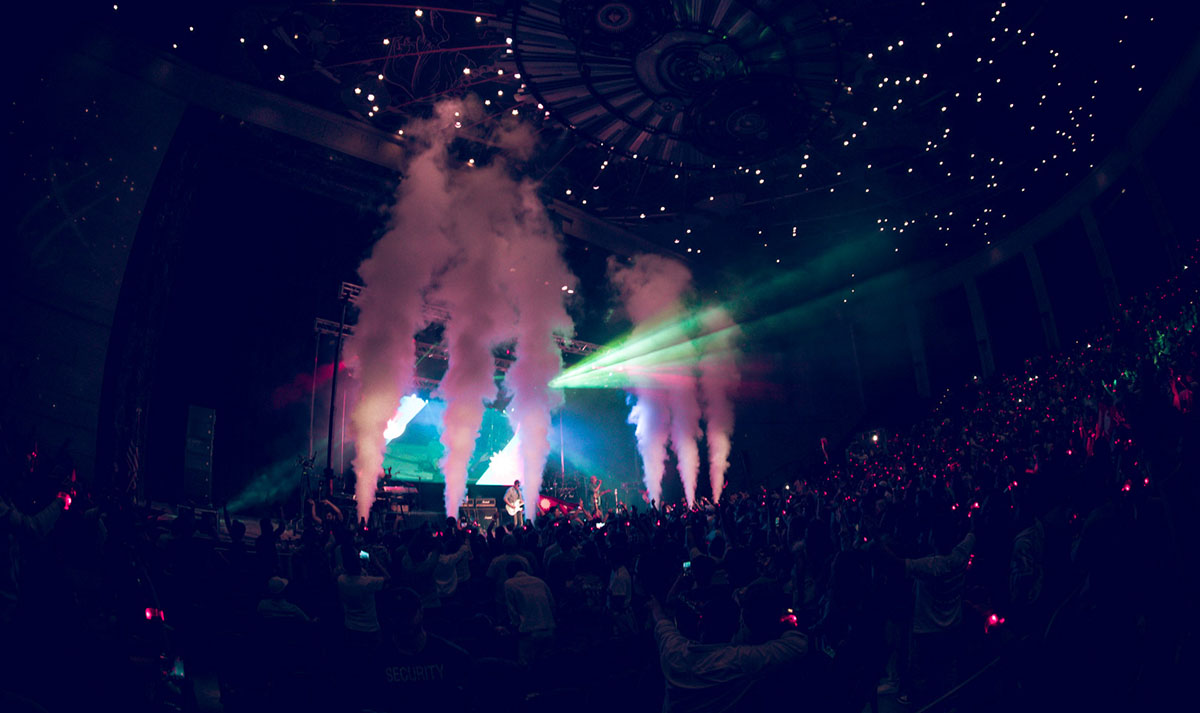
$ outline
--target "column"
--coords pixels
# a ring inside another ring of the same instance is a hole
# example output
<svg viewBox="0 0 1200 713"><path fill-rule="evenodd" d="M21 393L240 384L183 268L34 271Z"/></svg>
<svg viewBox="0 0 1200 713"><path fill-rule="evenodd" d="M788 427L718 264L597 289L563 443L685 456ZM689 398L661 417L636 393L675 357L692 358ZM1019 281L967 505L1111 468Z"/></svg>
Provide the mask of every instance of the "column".
<svg viewBox="0 0 1200 713"><path fill-rule="evenodd" d="M979 353L981 370L984 378L990 378L995 371L994 360L989 337L986 320L976 283L974 278L968 278L964 284Z"/></svg>
<svg viewBox="0 0 1200 713"><path fill-rule="evenodd" d="M905 318L910 349L912 356L915 381L918 395L922 398L929 398L931 394L931 389L921 327L917 311L914 303L908 302L905 309Z"/></svg>
<svg viewBox="0 0 1200 713"><path fill-rule="evenodd" d="M1134 159L1133 164L1136 174L1144 189L1154 221L1154 225L1165 245L1169 263L1170 274L1175 275L1181 271L1182 263L1179 244L1173 225L1170 219L1155 180L1146 167L1143 156L1139 153Z"/></svg>
<svg viewBox="0 0 1200 713"><path fill-rule="evenodd" d="M1052 353L1057 352L1060 347L1059 335L1040 266L1040 262L1033 246L1025 247L1023 252L1036 301L1047 349Z"/></svg>
<svg viewBox="0 0 1200 713"><path fill-rule="evenodd" d="M1118 312L1119 294L1112 267L1095 218L1090 205L1085 205L1080 214L1101 280L1105 301L1111 317L1116 317Z"/></svg>

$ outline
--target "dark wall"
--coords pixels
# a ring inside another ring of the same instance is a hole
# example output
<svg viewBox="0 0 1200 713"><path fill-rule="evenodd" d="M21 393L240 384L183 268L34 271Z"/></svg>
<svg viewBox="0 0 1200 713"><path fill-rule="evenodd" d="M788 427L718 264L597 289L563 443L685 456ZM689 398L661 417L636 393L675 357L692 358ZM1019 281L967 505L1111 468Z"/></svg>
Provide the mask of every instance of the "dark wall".
<svg viewBox="0 0 1200 713"><path fill-rule="evenodd" d="M1123 295L1140 294L1160 283L1171 273L1165 236L1155 221L1145 187L1131 169L1107 192L1094 202L1093 210L1111 262L1119 292Z"/></svg>
<svg viewBox="0 0 1200 713"><path fill-rule="evenodd" d="M1009 372L1019 369L1024 359L1046 351L1046 344L1029 271L1024 256L1018 255L993 268L979 278L977 284L987 324L995 367L998 372Z"/></svg>
<svg viewBox="0 0 1200 713"><path fill-rule="evenodd" d="M214 499L221 503L255 476L292 469L297 455L308 454L316 316L337 320L339 281L354 279L354 270L384 222L377 209L389 192L385 174L376 168L361 166L366 176L375 178L374 192L354 193L348 179L338 189L305 177L311 166L348 161L293 139L195 109L199 126L180 141L202 141L205 157L170 179L193 186L185 204L162 206L165 210L186 211L189 218L171 226L181 246L173 266L150 398L150 459L156 476L151 494L169 498L176 492L183 453L183 430L189 404L217 410L214 446ZM329 390L325 379L318 398L315 441L323 462ZM323 341L320 362L326 366L333 361L332 339ZM146 234L147 241L165 236Z"/></svg>
<svg viewBox="0 0 1200 713"><path fill-rule="evenodd" d="M33 438L45 453L64 448L81 478L94 476L103 377L115 312L129 254L150 191L183 110L182 102L79 53L39 60L39 53L19 58L6 102L8 118L4 185L5 259L0 262L0 304L4 304L6 338L0 342L0 408L5 425ZM19 45L43 30L44 25L25 26L10 39ZM76 39L66 34L50 39L50 47L70 47ZM101 464L100 475L107 479L112 463ZM54 26L71 24L71 18L55 18Z"/></svg>
<svg viewBox="0 0 1200 713"><path fill-rule="evenodd" d="M902 301L895 300L881 305L869 314L859 318L855 325L859 362L862 374L868 417L882 423L910 419L920 407L915 379L906 318Z"/></svg>
<svg viewBox="0 0 1200 713"><path fill-rule="evenodd" d="M1073 219L1048 238L1038 243L1036 249L1062 344L1069 345L1087 330L1095 328L1108 316L1100 277L1094 255L1080 219Z"/></svg>
<svg viewBox="0 0 1200 713"><path fill-rule="evenodd" d="M918 308L921 315L922 327L932 395L936 398L947 388L959 386L972 376L980 374L980 363L965 288L958 286L950 291L940 294Z"/></svg>
<svg viewBox="0 0 1200 713"><path fill-rule="evenodd" d="M1170 120L1157 141L1153 142L1145 153L1144 160L1149 175L1153 177L1156 188L1162 199L1166 215L1172 224L1176 241L1186 248L1195 246L1196 232L1194 228L1197 193L1197 182L1195 178L1195 167L1200 164L1200 137L1196 137L1196 128L1200 123L1200 91L1192 90Z"/></svg>

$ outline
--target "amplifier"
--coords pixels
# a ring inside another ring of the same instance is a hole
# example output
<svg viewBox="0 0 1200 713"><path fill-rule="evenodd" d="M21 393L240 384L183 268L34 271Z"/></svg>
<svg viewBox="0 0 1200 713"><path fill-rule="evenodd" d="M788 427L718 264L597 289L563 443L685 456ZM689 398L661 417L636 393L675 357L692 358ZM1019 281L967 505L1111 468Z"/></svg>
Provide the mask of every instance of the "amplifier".
<svg viewBox="0 0 1200 713"><path fill-rule="evenodd" d="M496 511L495 498L468 498L464 503L460 511L462 516L468 519L486 523L492 520L495 516Z"/></svg>

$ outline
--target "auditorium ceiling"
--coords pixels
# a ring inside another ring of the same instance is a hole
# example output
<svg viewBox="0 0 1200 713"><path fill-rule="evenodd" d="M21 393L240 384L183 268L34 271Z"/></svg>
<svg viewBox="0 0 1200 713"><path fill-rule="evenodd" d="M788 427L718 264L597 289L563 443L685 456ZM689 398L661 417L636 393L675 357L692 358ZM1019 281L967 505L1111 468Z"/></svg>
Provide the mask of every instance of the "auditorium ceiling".
<svg viewBox="0 0 1200 713"><path fill-rule="evenodd" d="M988 248L1076 184L1126 138L1131 126L1197 37L1196 10L1168 2L1077 4L1064 2L924 0L690 0L533 0L415 3L337 1L307 3L119 3L105 21L118 36L210 71L338 114L377 129L404 145L404 127L444 97L469 96L479 103L478 117L460 127L459 161L488 160L484 129L519 119L534 125L542 148L525 169L543 184L544 195L634 233L705 271L746 275L775 270L811 270L850 299L856 280L917 264L943 265Z"/></svg>

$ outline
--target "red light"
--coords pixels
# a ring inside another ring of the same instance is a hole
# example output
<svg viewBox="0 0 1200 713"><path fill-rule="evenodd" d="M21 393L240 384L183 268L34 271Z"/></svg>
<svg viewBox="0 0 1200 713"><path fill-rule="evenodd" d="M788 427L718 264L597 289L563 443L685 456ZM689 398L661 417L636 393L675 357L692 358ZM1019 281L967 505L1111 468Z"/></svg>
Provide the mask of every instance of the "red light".
<svg viewBox="0 0 1200 713"><path fill-rule="evenodd" d="M165 615L164 611L156 608L148 607L144 610L144 614L147 621L151 621L155 618L165 622Z"/></svg>
<svg viewBox="0 0 1200 713"><path fill-rule="evenodd" d="M548 510L552 506L552 502L548 498L542 497L539 502L539 504L542 510Z"/></svg>
<svg viewBox="0 0 1200 713"><path fill-rule="evenodd" d="M999 619L997 615L993 613L988 618L990 625L994 625L998 623Z"/></svg>
<svg viewBox="0 0 1200 713"><path fill-rule="evenodd" d="M154 609L150 608L146 608L144 613L147 621L152 620L154 616Z"/></svg>

